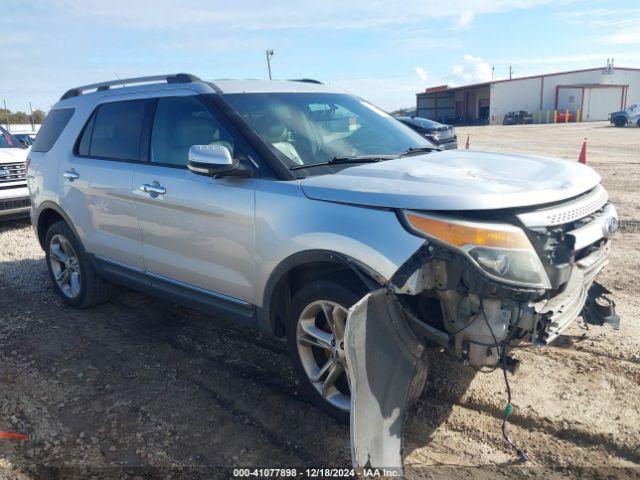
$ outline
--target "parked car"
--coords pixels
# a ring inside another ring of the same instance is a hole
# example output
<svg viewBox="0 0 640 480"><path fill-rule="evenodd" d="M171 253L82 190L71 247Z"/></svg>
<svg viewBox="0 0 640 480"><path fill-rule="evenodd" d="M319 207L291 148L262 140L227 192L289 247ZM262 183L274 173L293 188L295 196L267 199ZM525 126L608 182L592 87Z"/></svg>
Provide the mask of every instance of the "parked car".
<svg viewBox="0 0 640 480"><path fill-rule="evenodd" d="M533 113L522 110L521 111L509 112L503 116L503 125L528 124L533 124Z"/></svg>
<svg viewBox="0 0 640 480"><path fill-rule="evenodd" d="M413 117L397 116L398 120L426 138L435 145L445 150L458 148L457 141L457 136L454 127L449 125L444 125L429 119L418 117Z"/></svg>
<svg viewBox="0 0 640 480"><path fill-rule="evenodd" d="M239 322L285 339L303 392L313 402L341 420L349 417L352 390L371 384L354 403L378 394L375 404L358 405L352 431L361 440L362 424L373 429L389 425L379 416L393 411L393 418L403 418L406 398L414 398L426 381L426 345L438 345L459 360L478 368L512 365L507 353L518 342L544 346L559 336L581 312L586 301L601 301L601 292L591 289L595 278L606 264L618 218L597 173L586 165L545 157L459 150L438 151L432 143L360 97L314 82L241 80L202 81L190 74L111 81L68 90L48 114L30 153L28 172L34 230L45 254L52 285L65 304L84 309L108 300L115 282Z"/></svg>
<svg viewBox="0 0 640 480"><path fill-rule="evenodd" d="M20 141L2 127L0 127L0 221L28 217L30 207L29 194L26 179L26 168L25 164L28 152L23 146Z"/></svg>
<svg viewBox="0 0 640 480"><path fill-rule="evenodd" d="M33 144L35 140L35 136L33 134L27 133L12 133L13 136L20 142L22 146L26 148L30 148Z"/></svg>
<svg viewBox="0 0 640 480"><path fill-rule="evenodd" d="M617 127L623 127L629 124L635 124L640 128L640 104L633 104L625 110L620 111L609 114L610 123L614 124Z"/></svg>

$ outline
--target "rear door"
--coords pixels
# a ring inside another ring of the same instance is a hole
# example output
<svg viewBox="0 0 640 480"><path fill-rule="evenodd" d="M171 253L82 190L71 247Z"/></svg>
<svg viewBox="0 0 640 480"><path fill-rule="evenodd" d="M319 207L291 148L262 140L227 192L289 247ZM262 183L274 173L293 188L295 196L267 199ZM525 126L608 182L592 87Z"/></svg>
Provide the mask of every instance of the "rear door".
<svg viewBox="0 0 640 480"><path fill-rule="evenodd" d="M197 96L177 96L157 99L151 137L148 162L136 165L133 184L143 244L144 264L156 288L186 288L243 307L254 303L254 205L255 179L229 177L216 179L196 174L187 169L188 152L191 145L223 144L238 158L245 152L238 136L231 133L231 128ZM154 187L155 192L145 192L145 185Z"/></svg>
<svg viewBox="0 0 640 480"><path fill-rule="evenodd" d="M126 266L143 269L142 242L137 219L136 208L132 192L133 168L140 161L141 155L146 155L144 142L141 141L147 118L150 101L143 99L116 101L100 104L94 111L84 127L73 152L63 160L60 171L61 191L60 205L69 216L81 236L85 247L89 252Z"/></svg>

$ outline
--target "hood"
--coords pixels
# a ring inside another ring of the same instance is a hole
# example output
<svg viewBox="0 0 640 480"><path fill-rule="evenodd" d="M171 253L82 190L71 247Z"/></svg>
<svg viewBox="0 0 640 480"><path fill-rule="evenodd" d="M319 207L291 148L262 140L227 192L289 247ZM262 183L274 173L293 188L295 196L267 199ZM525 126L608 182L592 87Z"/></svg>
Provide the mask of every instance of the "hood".
<svg viewBox="0 0 640 480"><path fill-rule="evenodd" d="M564 200L588 191L600 182L600 177L594 170L577 162L546 157L465 150L451 150L346 168L337 173L304 178L300 182L305 195L312 199L379 207L425 210L484 210L532 206Z"/></svg>
<svg viewBox="0 0 640 480"><path fill-rule="evenodd" d="M29 151L25 149L19 148L0 148L0 164L6 163L10 163L25 162Z"/></svg>

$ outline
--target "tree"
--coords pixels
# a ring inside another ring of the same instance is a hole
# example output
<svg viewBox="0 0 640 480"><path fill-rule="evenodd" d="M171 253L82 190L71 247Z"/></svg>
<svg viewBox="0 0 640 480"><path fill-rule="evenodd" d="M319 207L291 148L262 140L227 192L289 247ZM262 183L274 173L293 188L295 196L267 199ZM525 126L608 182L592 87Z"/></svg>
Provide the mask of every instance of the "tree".
<svg viewBox="0 0 640 480"><path fill-rule="evenodd" d="M31 116L27 113L21 111L13 112L7 109L0 108L0 123L5 124L8 122L10 124L31 124ZM40 124L43 122L46 115L43 111L39 109L35 109L33 112L33 122L36 124Z"/></svg>

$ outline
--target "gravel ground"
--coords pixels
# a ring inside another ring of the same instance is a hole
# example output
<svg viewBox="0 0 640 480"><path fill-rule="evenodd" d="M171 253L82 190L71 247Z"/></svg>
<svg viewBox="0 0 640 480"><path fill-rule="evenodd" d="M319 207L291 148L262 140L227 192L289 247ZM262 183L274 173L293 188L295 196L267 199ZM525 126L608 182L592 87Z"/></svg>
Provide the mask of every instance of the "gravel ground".
<svg viewBox="0 0 640 480"><path fill-rule="evenodd" d="M350 466L348 429L309 405L299 395L283 344L259 334L123 288L117 289L110 303L82 312L63 306L50 288L42 253L27 222L0 224L0 430L27 433L28 441L0 440L0 477L21 479L38 478L213 478L217 473L205 469L210 466ZM509 429L514 440L526 448L531 461L521 466L501 437L500 428L505 399L502 373L480 374L433 351L428 386L411 413L406 430L407 478L483 478L640 477L640 294L640 198L638 194L640 154L640 129L613 129L603 124L546 126L474 127L457 129L462 144L469 133L472 148L480 150L510 150L576 159L583 136L589 137L588 162L600 173L621 214L622 229L615 242L611 263L600 279L612 292L623 322L619 331L604 328L585 330L576 323L553 345L544 349L523 348L515 355L524 362L518 374L511 377L514 408Z"/></svg>

